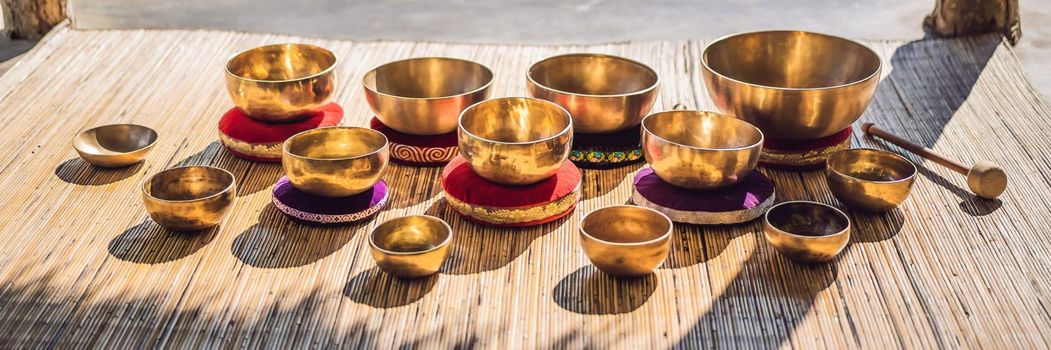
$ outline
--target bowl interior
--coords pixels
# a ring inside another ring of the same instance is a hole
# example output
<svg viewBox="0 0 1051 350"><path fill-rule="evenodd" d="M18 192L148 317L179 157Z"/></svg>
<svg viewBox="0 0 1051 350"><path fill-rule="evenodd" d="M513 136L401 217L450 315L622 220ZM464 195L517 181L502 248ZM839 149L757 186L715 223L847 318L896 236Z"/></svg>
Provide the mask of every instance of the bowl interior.
<svg viewBox="0 0 1051 350"><path fill-rule="evenodd" d="M754 146L762 142L763 136L759 129L739 119L711 112L683 111L668 111L655 114L643 119L643 126L647 131L660 138L671 142L696 148L711 149L736 149Z"/></svg>
<svg viewBox="0 0 1051 350"><path fill-rule="evenodd" d="M740 34L725 38L708 46L702 56L703 63L713 71L728 78L752 84L772 87L797 89L833 87L862 81L879 71L881 63L879 58L871 49L852 41L822 34L793 31L772 31Z"/></svg>
<svg viewBox="0 0 1051 350"><path fill-rule="evenodd" d="M380 133L371 129L351 127L329 127L304 131L288 139L285 146L286 151L292 155L304 158L323 159L343 159L361 157L379 151L387 144L386 138Z"/></svg>
<svg viewBox="0 0 1051 350"><path fill-rule="evenodd" d="M240 78L263 81L285 81L306 78L320 73L332 67L336 62L336 56L331 52L318 46L298 44L281 44L257 47L243 52L230 59L227 64L227 71Z"/></svg>
<svg viewBox="0 0 1051 350"><path fill-rule="evenodd" d="M450 227L439 219L427 216L408 216L390 220L377 227L373 232L371 238L374 245L379 248L388 251L398 253L412 253L429 251L444 244L449 240L451 233Z"/></svg>
<svg viewBox="0 0 1051 350"><path fill-rule="evenodd" d="M156 140L158 135L154 130L144 126L128 124L117 124L98 127L81 132L74 141L76 148L83 152L95 154L119 154L137 151L153 144Z"/></svg>
<svg viewBox="0 0 1051 350"><path fill-rule="evenodd" d="M849 219L841 212L829 206L814 203L802 202L787 202L770 209L767 214L767 220L774 227L782 231L797 235L818 237L823 236L833 235L841 232L849 227Z"/></svg>
<svg viewBox="0 0 1051 350"><path fill-rule="evenodd" d="M914 176L917 171L916 167L906 159L896 154L884 151L865 149L851 149L834 153L828 160L828 166L833 170L841 174L858 179L875 182L892 182L907 179Z"/></svg>
<svg viewBox="0 0 1051 350"><path fill-rule="evenodd" d="M460 123L464 130L480 138L492 141L513 143L520 142L532 142L547 139L563 133L571 124L571 118L567 112L556 104L542 100L525 98L503 98L480 102L465 110L461 116Z"/></svg>
<svg viewBox="0 0 1051 350"><path fill-rule="evenodd" d="M389 63L376 68L365 75L363 82L366 88L382 94L406 98L430 98L449 97L469 93L480 89L488 85L493 79L493 73L483 65L469 61L447 58L417 58Z"/></svg>
<svg viewBox="0 0 1051 350"><path fill-rule="evenodd" d="M218 168L199 166L191 166L170 169L157 173L146 182L144 189L148 195L159 199L171 201L182 201L199 199L208 197L222 192L229 188L234 182L234 176L228 172Z"/></svg>
<svg viewBox="0 0 1051 350"><path fill-rule="evenodd" d="M595 239L611 243L625 244L649 242L669 234L671 227L671 223L668 218L654 211L635 206L615 206L595 210L587 215L581 222L581 228L585 234Z"/></svg>
<svg viewBox="0 0 1051 350"><path fill-rule="evenodd" d="M572 54L548 58L533 65L528 72L528 77L538 84L547 88L569 93L587 95L618 95L636 93L650 88L657 84L658 80L657 73L645 65L629 60L615 56L584 54Z"/></svg>

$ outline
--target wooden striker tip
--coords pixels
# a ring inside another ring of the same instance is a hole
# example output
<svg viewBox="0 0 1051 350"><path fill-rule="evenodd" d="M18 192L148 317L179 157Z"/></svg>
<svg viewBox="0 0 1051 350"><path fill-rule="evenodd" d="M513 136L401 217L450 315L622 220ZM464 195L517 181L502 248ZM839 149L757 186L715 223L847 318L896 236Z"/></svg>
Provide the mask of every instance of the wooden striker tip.
<svg viewBox="0 0 1051 350"><path fill-rule="evenodd" d="M966 174L969 189L978 196L989 199L994 199L1001 195L1005 190L1007 185L1007 177L1002 168L992 162L984 161L978 161Z"/></svg>

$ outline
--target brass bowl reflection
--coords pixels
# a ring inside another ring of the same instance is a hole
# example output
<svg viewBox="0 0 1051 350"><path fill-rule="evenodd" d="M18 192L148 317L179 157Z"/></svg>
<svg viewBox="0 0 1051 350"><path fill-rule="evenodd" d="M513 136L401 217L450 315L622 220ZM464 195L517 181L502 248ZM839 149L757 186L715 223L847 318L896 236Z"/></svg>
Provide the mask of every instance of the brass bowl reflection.
<svg viewBox="0 0 1051 350"><path fill-rule="evenodd" d="M764 31L731 35L707 45L702 54L702 72L711 98L722 112L745 120L761 129L768 138L780 140L804 140L825 137L840 131L858 119L867 107L876 89L882 64L878 55L866 46L850 40L822 34L799 31Z"/></svg>
<svg viewBox="0 0 1051 350"><path fill-rule="evenodd" d="M826 161L827 184L835 197L850 208L873 212L893 209L907 198L914 182L917 169L914 164L898 154L886 151L871 149L848 149L833 153Z"/></svg>
<svg viewBox="0 0 1051 350"><path fill-rule="evenodd" d="M152 149L158 137L158 133L149 127L132 124L112 124L93 128L80 132L72 141L73 146L82 159L91 164L101 167L111 168L128 166L142 161Z"/></svg>
<svg viewBox="0 0 1051 350"><path fill-rule="evenodd" d="M832 259L846 247L850 237L850 221L846 214L835 208L824 204L807 201L791 201L778 204L768 210L764 217L764 236L767 242L782 254L791 259L802 262L824 262Z"/></svg>
<svg viewBox="0 0 1051 350"><path fill-rule="evenodd" d="M756 168L761 153L764 136L758 128L737 118L711 112L675 110L651 114L643 120L641 131L644 156L659 178L675 186L690 189L713 189L732 185L742 180Z"/></svg>
<svg viewBox="0 0 1051 350"><path fill-rule="evenodd" d="M531 96L557 103L567 109L573 117L575 131L585 133L609 133L631 128L637 126L653 105L659 90L659 77L653 69L639 62L611 55L578 53L550 57L533 64L527 72L527 85Z"/></svg>
<svg viewBox="0 0 1051 350"><path fill-rule="evenodd" d="M458 116L464 109L487 98L494 76L491 70L485 66L471 61L451 58L429 57L403 60L384 64L366 73L362 81L367 101L379 120L388 126L400 132L417 135L432 135L449 133L456 129Z"/></svg>
<svg viewBox="0 0 1051 350"><path fill-rule="evenodd" d="M652 209L629 205L619 205L601 208L588 213L581 219L580 230L581 245L586 255L598 269L610 275L625 277L643 276L651 273L665 261L668 256L673 227L672 221L665 215Z"/></svg>
<svg viewBox="0 0 1051 350"><path fill-rule="evenodd" d="M279 44L258 47L241 52L230 59L226 65L226 76L227 90L235 105L243 110L252 118L270 122L288 122L301 119L318 110L329 102L336 86L336 77L334 73L337 62L336 56L330 51L320 47L304 44Z"/></svg>
<svg viewBox="0 0 1051 350"><path fill-rule="evenodd" d="M187 166L167 169L151 176L142 186L142 195L146 210L156 223L171 230L180 231L201 230L218 225L227 214L232 206L235 197L236 187L234 175L227 171L219 168L206 166Z"/></svg>
<svg viewBox="0 0 1051 350"><path fill-rule="evenodd" d="M553 176L567 159L573 139L573 125L569 112L556 104L540 99L515 97L495 99L481 102L466 109L459 118L458 139L459 151L471 168L480 176L496 183L511 185L523 185L535 183Z"/></svg>
<svg viewBox="0 0 1051 350"><path fill-rule="evenodd" d="M390 274L402 278L414 278L426 276L436 273L441 267L448 254L452 235L451 227L444 221L436 217L424 215L412 215L393 219L385 222L376 227L369 235L369 243L371 250L371 254L380 268Z"/></svg>
<svg viewBox="0 0 1051 350"><path fill-rule="evenodd" d="M282 164L287 177L294 187L310 194L327 197L341 197L355 195L372 188L380 179L386 170L389 160L389 146L387 138L380 132L368 128L352 127L326 127L301 132L291 137L283 144Z"/></svg>

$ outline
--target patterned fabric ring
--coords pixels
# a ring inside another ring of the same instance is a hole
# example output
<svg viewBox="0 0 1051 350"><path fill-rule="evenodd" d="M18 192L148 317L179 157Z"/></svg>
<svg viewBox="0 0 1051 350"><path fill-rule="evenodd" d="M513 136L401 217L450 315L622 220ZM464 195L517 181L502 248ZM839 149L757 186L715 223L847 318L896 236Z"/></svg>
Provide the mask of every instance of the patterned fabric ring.
<svg viewBox="0 0 1051 350"><path fill-rule="evenodd" d="M421 163L440 163L449 161L458 154L456 146L450 147L419 147L401 144L391 143L391 157L408 162Z"/></svg>
<svg viewBox="0 0 1051 350"><path fill-rule="evenodd" d="M348 214L319 214L306 212L292 208L279 201L275 196L272 201L276 208L285 214L300 220L329 224L338 223L346 223L361 220L371 216L384 208L390 196L386 195L377 204L362 211Z"/></svg>

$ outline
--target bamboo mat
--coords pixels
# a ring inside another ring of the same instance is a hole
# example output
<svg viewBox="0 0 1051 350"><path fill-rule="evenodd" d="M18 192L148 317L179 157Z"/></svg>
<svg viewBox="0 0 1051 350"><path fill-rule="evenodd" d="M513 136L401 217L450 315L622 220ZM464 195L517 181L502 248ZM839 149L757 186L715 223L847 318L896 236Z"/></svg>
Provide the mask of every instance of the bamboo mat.
<svg viewBox="0 0 1051 350"><path fill-rule="evenodd" d="M301 41L325 46L341 57L337 100L346 110L345 125L365 125L370 116L359 81L367 69L394 59L432 55L468 58L488 65L496 74L493 96L524 95L527 65L551 54L579 51L613 53L645 62L659 71L663 85L656 111L678 104L713 109L699 75L698 58L706 40L575 46L460 45L420 42L356 42L212 31L79 31L60 26L0 80L0 183L5 199L0 205L0 347L91 346L118 347L475 347L630 347L865 348L1048 347L1051 342L1051 244L1049 107L1027 81L1012 51L996 38L867 42L889 63L873 103L862 118L967 163L987 158L1003 165L1012 180L1000 202L972 199L961 176L912 156L923 171L910 198L897 210L884 214L851 214L856 229L850 247L832 264L805 266L786 261L762 241L759 222L726 227L677 226L671 258L654 276L620 282L596 272L578 247L578 219L590 210L628 201L634 168L584 171L583 201L569 218L531 229L491 229L463 222L443 203L437 182L440 170L392 166L385 178L394 190L390 206L368 222L338 227L306 226L286 219L271 204L270 185L282 174L280 166L245 162L224 152L217 141L216 120L231 104L222 82L224 60L239 50L267 43ZM150 221L141 204L139 186L146 177L170 166L205 163L231 170L241 185L233 213L219 228L196 235L170 234ZM451 254L440 275L417 281L393 280L377 270L368 252L365 233L387 219L420 212L444 217L456 231ZM69 141L77 131L100 123L143 123L160 131L161 139L144 164L123 170L96 170L78 159ZM779 200L809 199L835 205L820 172L796 173L762 169L776 181ZM888 145L855 136L854 146L884 147Z"/></svg>

